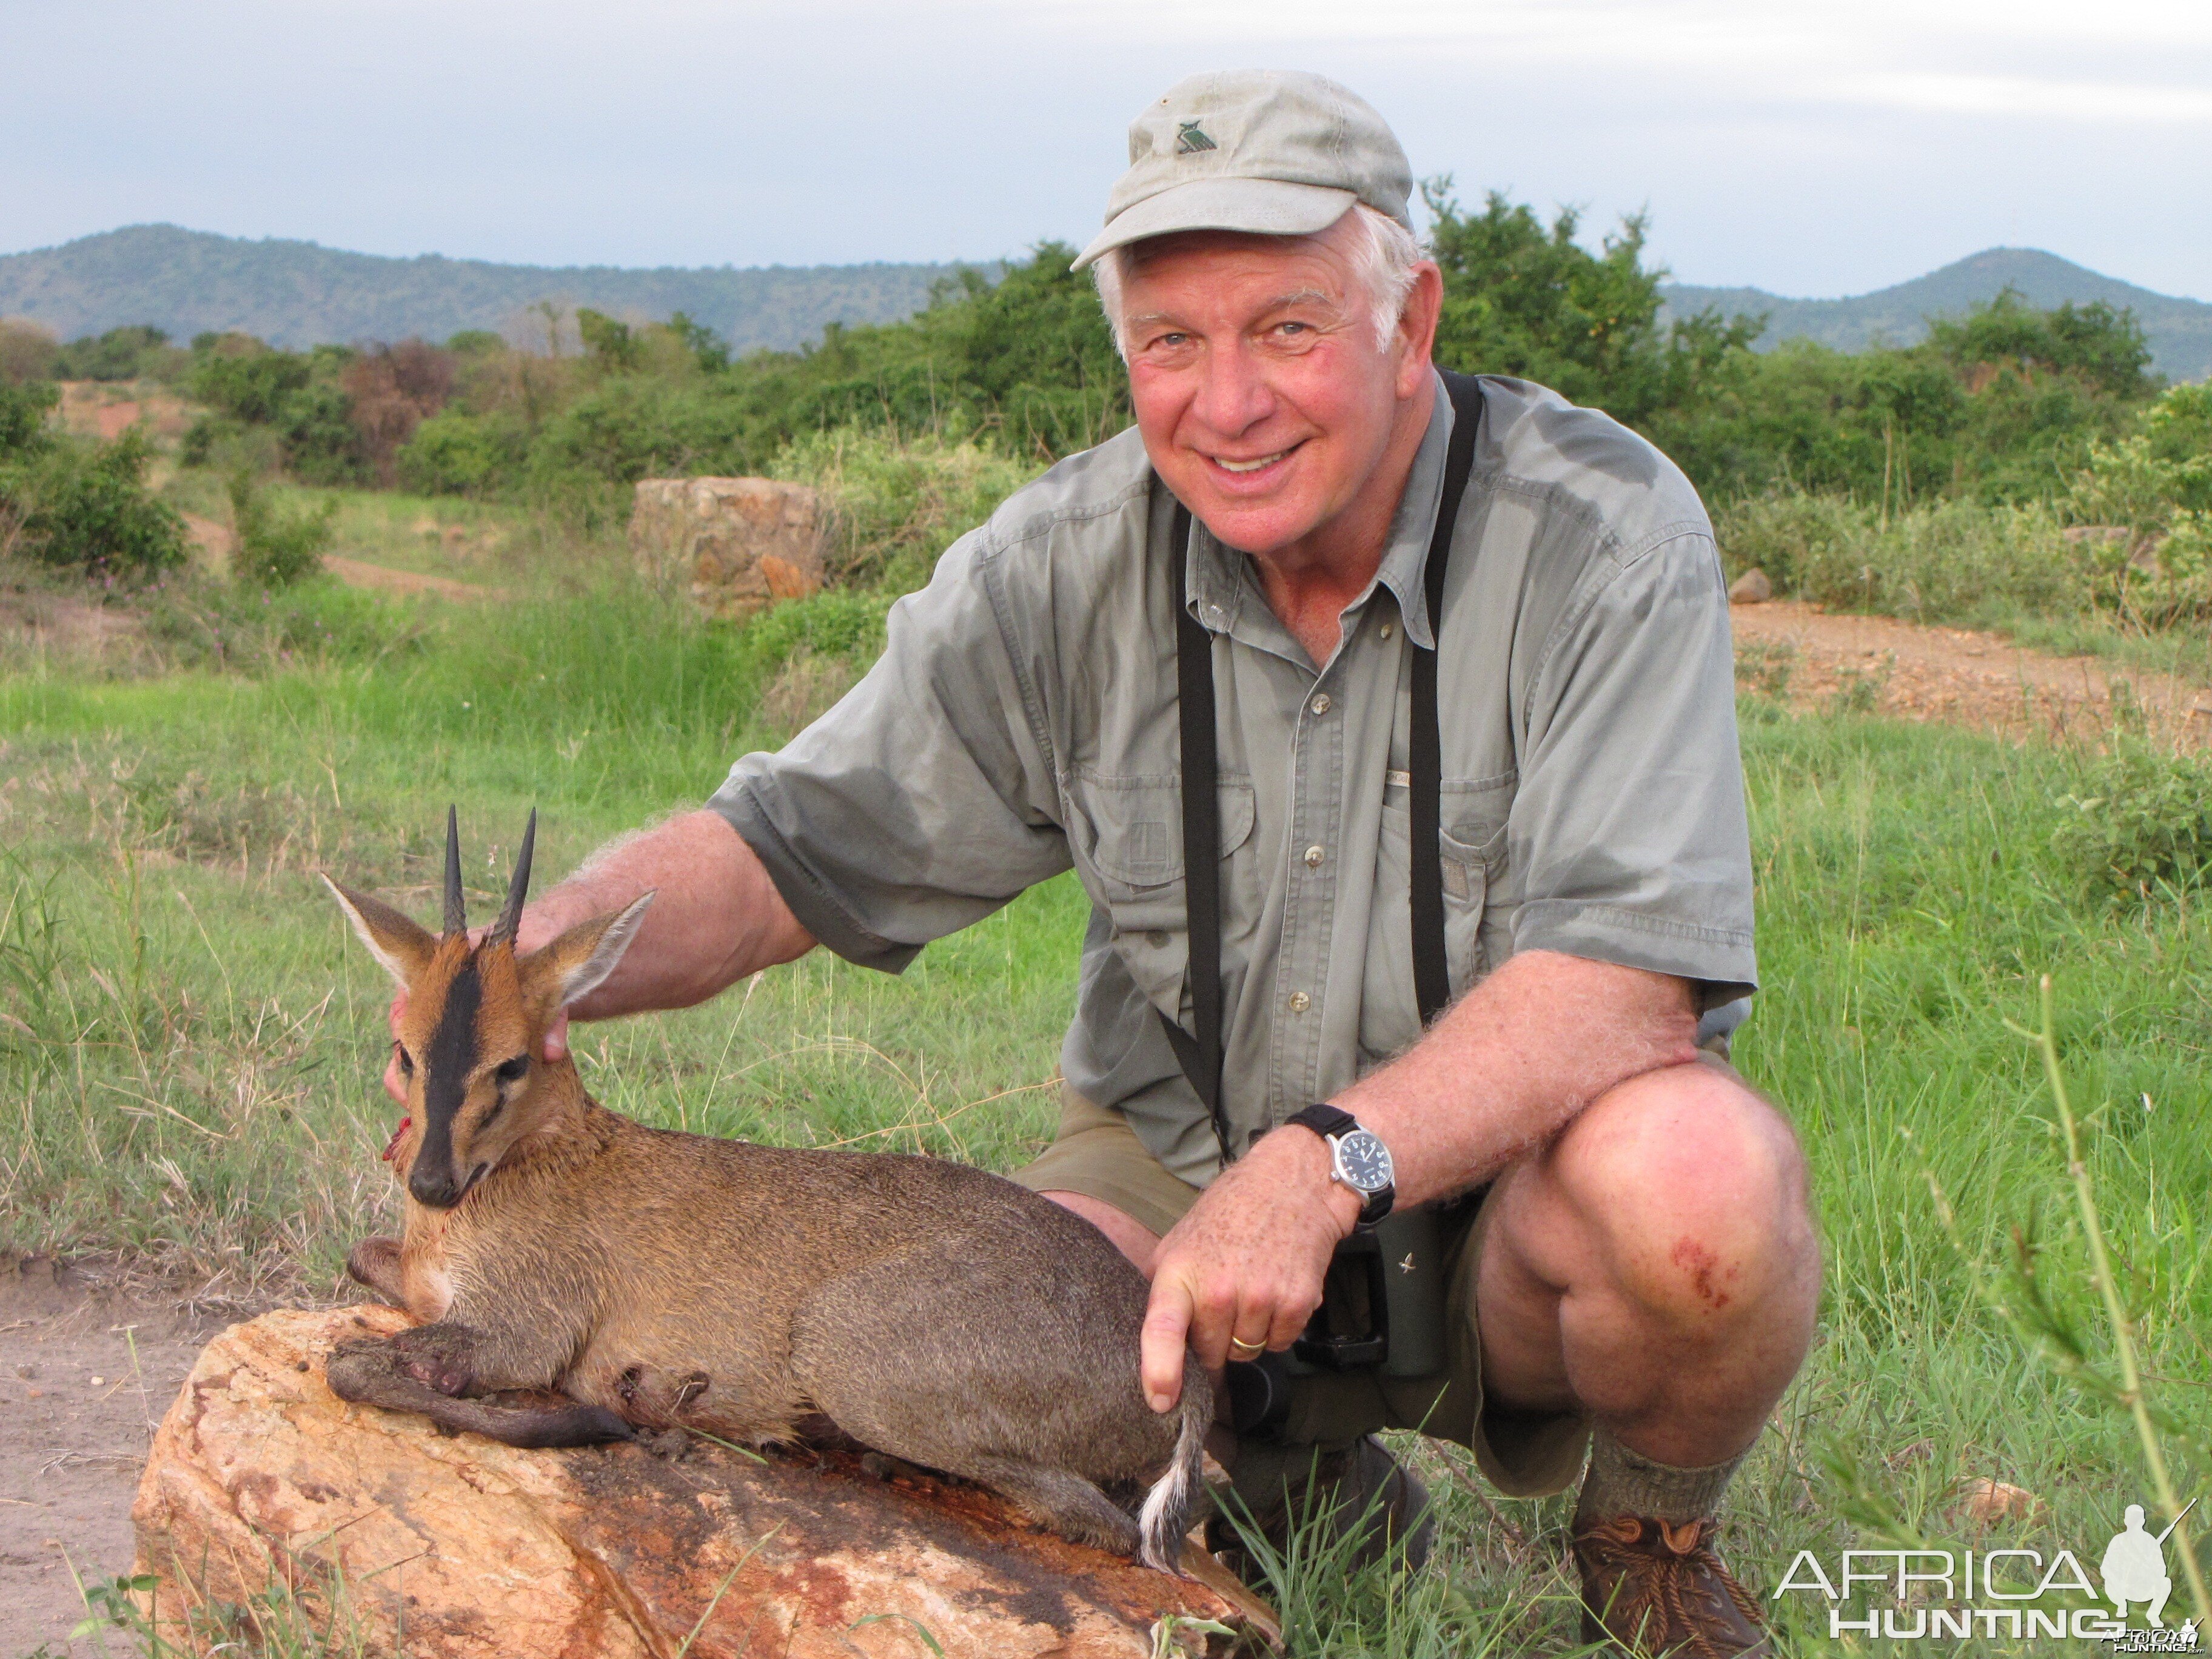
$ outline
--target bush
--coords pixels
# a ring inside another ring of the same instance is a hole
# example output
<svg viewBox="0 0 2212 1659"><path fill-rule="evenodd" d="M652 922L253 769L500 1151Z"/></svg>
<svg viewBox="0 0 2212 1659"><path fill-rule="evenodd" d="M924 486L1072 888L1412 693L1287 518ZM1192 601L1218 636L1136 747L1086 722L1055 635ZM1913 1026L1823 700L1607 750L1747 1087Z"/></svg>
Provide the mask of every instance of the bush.
<svg viewBox="0 0 2212 1659"><path fill-rule="evenodd" d="M450 409L422 420L394 455L394 471L402 487L414 493L477 496L494 493L518 477L527 454L530 433L519 419L505 414L472 415Z"/></svg>
<svg viewBox="0 0 2212 1659"><path fill-rule="evenodd" d="M54 440L46 426L47 415L59 402L59 391L51 384L33 383L15 385L0 380L0 465L24 459L49 447Z"/></svg>
<svg viewBox="0 0 2212 1659"><path fill-rule="evenodd" d="M262 477L282 471L285 451L280 436L268 426L251 424L224 415L210 415L200 417L188 428L179 444L179 459L185 465L210 467L228 473L244 467Z"/></svg>
<svg viewBox="0 0 2212 1659"><path fill-rule="evenodd" d="M827 561L834 580L887 583L903 591L925 583L936 558L958 536L984 521L1002 501L1037 471L975 444L930 438L901 440L896 434L848 428L801 435L783 447L769 469L772 476L817 487L829 495L836 511L836 541Z"/></svg>
<svg viewBox="0 0 2212 1659"><path fill-rule="evenodd" d="M456 374L453 355L416 338L392 346L372 346L346 367L342 380L349 419L368 469L379 483L388 488L396 479L396 455L423 420L438 414L451 396Z"/></svg>
<svg viewBox="0 0 2212 1659"><path fill-rule="evenodd" d="M109 445L52 441L28 450L13 465L0 465L0 519L14 520L13 544L41 562L94 575L137 581L183 564L187 557L183 521L179 513L148 493L142 481L148 454L143 434L135 428Z"/></svg>
<svg viewBox="0 0 2212 1659"><path fill-rule="evenodd" d="M186 355L171 345L166 331L142 324L109 329L97 337L88 337L64 344L54 372L57 379L123 382L142 379L170 380L190 362Z"/></svg>
<svg viewBox="0 0 2212 1659"><path fill-rule="evenodd" d="M337 502L327 501L319 509L293 514L280 513L249 471L241 468L230 474L227 486L232 507L234 543L231 569L234 581L265 588L284 587L320 570L320 557L333 541Z"/></svg>
<svg viewBox="0 0 2212 1659"><path fill-rule="evenodd" d="M1715 515L1717 536L1730 569L1759 567L1783 592L1838 609L1892 614L1926 622L1998 622L2021 612L2048 614L2078 612L2094 605L2094 548L2069 542L2058 515L2043 507L1990 507L1968 501L1944 501L1887 514L1844 496L1785 490L1726 504Z"/></svg>
<svg viewBox="0 0 2212 1659"><path fill-rule="evenodd" d="M319 347L307 354L273 350L250 336L198 336L187 384L191 395L228 420L228 425L200 424L186 435L185 454L188 461L212 460L227 439L234 439L242 428L266 428L281 442L284 466L305 482L325 484L356 483L368 478L361 438L353 422L351 401L341 380L359 354L340 347Z"/></svg>
<svg viewBox="0 0 2212 1659"><path fill-rule="evenodd" d="M1529 378L1639 428L1663 411L1698 404L1763 329L1761 319L1724 320L1710 313L1660 325L1665 268L1642 264L1647 222L1630 216L1595 254L1578 243L1579 216L1573 209L1561 209L1547 227L1531 209L1491 191L1480 213L1462 210L1446 179L1426 182L1422 192L1432 222L1430 240L1443 275L1444 298L1437 340L1437 359L1447 368Z"/></svg>
<svg viewBox="0 0 2212 1659"><path fill-rule="evenodd" d="M2212 864L2212 768L2193 757L2166 752L2136 744L2124 746L2092 770L2083 793L2063 798L2065 817L2054 836L2054 850L2093 894L2113 902L2150 896L2157 888L2193 888Z"/></svg>
<svg viewBox="0 0 2212 1659"><path fill-rule="evenodd" d="M52 379L62 351L52 333L42 325L26 318L0 319L0 385L20 384Z"/></svg>

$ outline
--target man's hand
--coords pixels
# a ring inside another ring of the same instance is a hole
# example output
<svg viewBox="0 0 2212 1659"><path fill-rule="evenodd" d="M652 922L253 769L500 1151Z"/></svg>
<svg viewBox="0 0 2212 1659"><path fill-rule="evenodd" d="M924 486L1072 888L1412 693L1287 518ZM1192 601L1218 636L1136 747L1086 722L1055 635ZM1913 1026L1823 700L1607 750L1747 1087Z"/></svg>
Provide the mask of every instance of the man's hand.
<svg viewBox="0 0 2212 1659"><path fill-rule="evenodd" d="M1261 1348L1285 1350L1303 1331L1322 1297L1324 1277L1336 1244L1350 1233L1361 1207L1357 1198L1329 1179L1330 1155L1322 1139L1300 1126L1271 1132L1214 1181L1158 1246L1142 1337L1142 1376L1148 1402L1157 1413L1171 1410L1180 1397L1186 1344L1208 1370L1218 1371L1231 1355L1232 1338L1245 1358Z"/></svg>

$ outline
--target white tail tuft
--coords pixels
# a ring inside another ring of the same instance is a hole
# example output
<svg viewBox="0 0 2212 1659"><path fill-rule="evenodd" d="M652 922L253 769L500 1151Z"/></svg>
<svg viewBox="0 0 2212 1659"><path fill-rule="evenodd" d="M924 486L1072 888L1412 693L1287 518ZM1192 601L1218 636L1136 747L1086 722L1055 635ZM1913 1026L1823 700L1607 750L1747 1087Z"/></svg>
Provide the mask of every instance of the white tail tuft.
<svg viewBox="0 0 2212 1659"><path fill-rule="evenodd" d="M1203 1466L1205 1431L1212 1413L1211 1401L1194 1396L1187 1374L1178 1437L1170 1466L1148 1492L1139 1513L1139 1556L1146 1565L1181 1577L1181 1558Z"/></svg>

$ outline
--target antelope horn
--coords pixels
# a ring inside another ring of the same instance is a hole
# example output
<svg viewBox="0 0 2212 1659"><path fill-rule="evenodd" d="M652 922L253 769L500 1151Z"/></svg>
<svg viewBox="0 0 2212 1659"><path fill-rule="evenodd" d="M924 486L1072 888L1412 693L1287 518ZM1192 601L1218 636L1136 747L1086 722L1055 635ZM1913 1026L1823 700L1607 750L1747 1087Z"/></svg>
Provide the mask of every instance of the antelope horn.
<svg viewBox="0 0 2212 1659"><path fill-rule="evenodd" d="M506 904L499 918L487 935L486 944L504 941L511 944L515 937L530 883L537 813L533 806L529 817L513 875Z"/></svg>
<svg viewBox="0 0 2212 1659"><path fill-rule="evenodd" d="M444 929L447 936L465 935L467 927L455 807L449 805L445 868Z"/></svg>

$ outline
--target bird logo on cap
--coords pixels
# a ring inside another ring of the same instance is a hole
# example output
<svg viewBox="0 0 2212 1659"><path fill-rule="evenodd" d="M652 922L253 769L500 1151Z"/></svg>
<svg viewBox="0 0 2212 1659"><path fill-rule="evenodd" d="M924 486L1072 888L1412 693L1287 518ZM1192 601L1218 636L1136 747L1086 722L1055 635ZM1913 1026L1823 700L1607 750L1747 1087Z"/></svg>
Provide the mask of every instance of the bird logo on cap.
<svg viewBox="0 0 2212 1659"><path fill-rule="evenodd" d="M1179 131L1175 153L1179 155L1188 155L1216 149L1218 146L1212 137L1204 132L1199 119L1178 122Z"/></svg>

